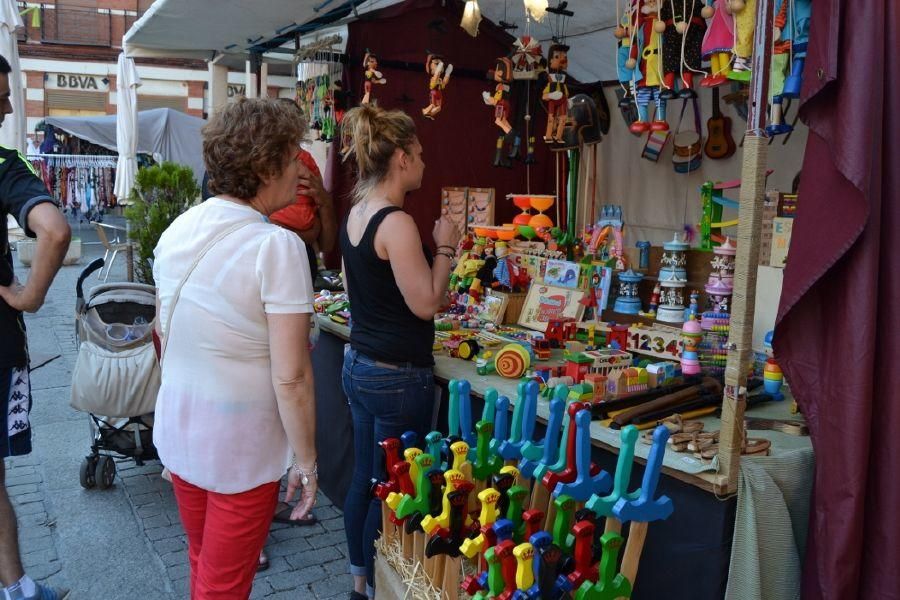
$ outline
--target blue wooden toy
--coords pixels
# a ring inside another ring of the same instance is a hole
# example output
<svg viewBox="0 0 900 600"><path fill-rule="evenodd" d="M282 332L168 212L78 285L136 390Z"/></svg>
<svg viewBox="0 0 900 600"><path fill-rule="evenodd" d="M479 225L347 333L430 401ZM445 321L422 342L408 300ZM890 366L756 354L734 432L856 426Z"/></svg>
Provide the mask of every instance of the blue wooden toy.
<svg viewBox="0 0 900 600"><path fill-rule="evenodd" d="M658 483L667 441L671 432L665 427L661 425L654 430L653 442L645 469L639 496L635 499L622 498L614 505L613 514L623 523L634 521L646 523L666 519L671 515L674 509L671 499L666 496L655 498L656 488Z"/></svg>

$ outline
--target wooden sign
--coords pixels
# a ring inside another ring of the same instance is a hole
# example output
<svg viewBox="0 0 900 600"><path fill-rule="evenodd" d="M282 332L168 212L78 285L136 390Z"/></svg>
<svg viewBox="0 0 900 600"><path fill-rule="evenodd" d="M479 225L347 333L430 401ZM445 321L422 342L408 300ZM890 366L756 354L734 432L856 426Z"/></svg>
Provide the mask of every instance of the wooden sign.
<svg viewBox="0 0 900 600"><path fill-rule="evenodd" d="M493 188L467 188L467 212L468 216L467 223L470 226L487 226L494 225L494 202L495 192Z"/></svg>

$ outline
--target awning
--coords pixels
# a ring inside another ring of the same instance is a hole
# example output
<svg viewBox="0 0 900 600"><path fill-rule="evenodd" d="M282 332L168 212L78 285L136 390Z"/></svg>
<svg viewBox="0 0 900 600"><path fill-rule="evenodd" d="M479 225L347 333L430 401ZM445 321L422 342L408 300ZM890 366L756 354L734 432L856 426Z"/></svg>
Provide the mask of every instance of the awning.
<svg viewBox="0 0 900 600"><path fill-rule="evenodd" d="M202 144L201 129L206 121L171 109L161 108L139 112L137 118L137 153L157 155L163 159L185 165L191 168L197 181L202 181L205 169L202 157ZM44 122L77 137L117 152L117 132L116 115L90 117L47 117Z"/></svg>
<svg viewBox="0 0 900 600"><path fill-rule="evenodd" d="M248 51L301 26L314 24L329 12L349 5L347 1L319 0L259 0L251 4L240 0L156 0L149 10L132 26L125 36L126 53L133 57L174 57L212 59L219 55L235 57L246 56ZM565 29L566 41L572 49L569 55L569 73L582 82L616 79L616 41L612 34L616 19L616 0L568 0L568 7L575 15L567 21ZM509 34L516 36L525 35L525 14L522 0L499 1L495 0L479 0L483 17L496 23L502 21L519 26ZM542 42L545 48L560 24L556 15L547 13L542 23L532 23L531 34ZM359 15L395 4L398 0L377 0L360 4L357 9ZM269 54L267 60L290 59L290 54ZM309 37L304 33L301 44Z"/></svg>

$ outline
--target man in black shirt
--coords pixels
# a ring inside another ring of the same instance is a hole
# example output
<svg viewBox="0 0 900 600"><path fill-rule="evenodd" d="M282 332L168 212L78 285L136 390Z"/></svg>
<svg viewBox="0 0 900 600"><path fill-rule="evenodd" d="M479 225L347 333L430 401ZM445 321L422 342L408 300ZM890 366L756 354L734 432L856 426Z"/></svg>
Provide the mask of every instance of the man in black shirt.
<svg viewBox="0 0 900 600"><path fill-rule="evenodd" d="M31 430L28 418L31 406L27 343L22 311L36 312L42 305L50 285L62 262L70 241L70 228L44 185L25 158L17 150L0 147L0 485L0 586L0 598L34 600L64 600L70 593L66 590L56 590L37 584L24 573L19 553L16 516L5 488L5 466L3 458L31 453ZM38 238L29 278L23 286L13 275L13 263L8 241L7 215L12 215L30 238ZM0 125L7 114L13 113L10 101L10 64L0 55Z"/></svg>

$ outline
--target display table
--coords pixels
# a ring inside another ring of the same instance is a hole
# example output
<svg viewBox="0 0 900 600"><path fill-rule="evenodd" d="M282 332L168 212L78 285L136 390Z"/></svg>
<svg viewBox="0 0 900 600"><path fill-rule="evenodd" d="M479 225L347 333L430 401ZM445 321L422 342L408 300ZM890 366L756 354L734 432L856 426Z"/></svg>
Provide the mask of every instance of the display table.
<svg viewBox="0 0 900 600"><path fill-rule="evenodd" d="M728 598L795 598L799 592L799 557L805 542L808 503L812 480L813 455L810 439L771 431L753 431L753 436L772 440L771 456L743 458L738 496L722 497L717 461L702 461L687 453L667 452L658 492L673 499L676 511L670 519L650 526L634 598L723 598L727 589ZM313 354L317 401L317 437L321 487L337 506L342 506L348 487L352 457L352 432L349 409L339 386L344 344L349 337L349 328L319 316L318 320L322 333ZM489 387L510 398L511 406L516 402L517 381L493 375L478 376L473 363L436 354L435 377L440 385L457 378L470 381L473 400L473 415L481 415L476 403ZM620 432L592 422L593 461L609 472L614 472ZM790 418L788 401L767 404L748 410L747 417ZM780 586L775 590L764 588L759 574L777 572ZM538 399L538 421L545 422L549 414L547 401ZM639 463L645 462L650 446L638 443L635 456ZM706 416L706 431L719 429L719 419ZM638 487L644 470L635 467L631 485ZM757 551L766 548L764 556Z"/></svg>

